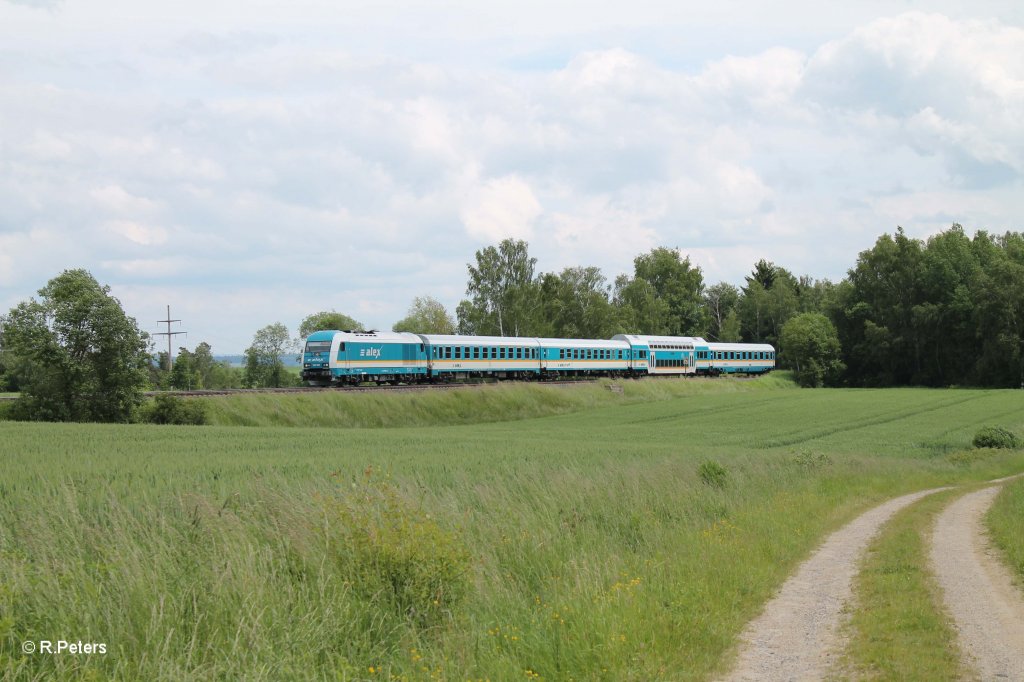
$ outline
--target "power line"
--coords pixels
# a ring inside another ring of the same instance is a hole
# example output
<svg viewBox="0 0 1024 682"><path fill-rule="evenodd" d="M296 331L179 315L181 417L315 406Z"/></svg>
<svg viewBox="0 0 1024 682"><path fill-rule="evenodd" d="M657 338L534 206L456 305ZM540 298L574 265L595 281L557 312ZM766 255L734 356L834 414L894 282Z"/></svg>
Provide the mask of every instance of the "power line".
<svg viewBox="0 0 1024 682"><path fill-rule="evenodd" d="M185 334L187 335L187 331L171 331L171 323L182 321L179 319L171 319L170 308L168 304L167 309L167 319L157 321L158 323L167 325L167 332L157 332L153 335L162 335L167 336L168 348L167 356L168 360L168 371L173 370L173 359L171 351L172 343L172 337L176 335Z"/></svg>

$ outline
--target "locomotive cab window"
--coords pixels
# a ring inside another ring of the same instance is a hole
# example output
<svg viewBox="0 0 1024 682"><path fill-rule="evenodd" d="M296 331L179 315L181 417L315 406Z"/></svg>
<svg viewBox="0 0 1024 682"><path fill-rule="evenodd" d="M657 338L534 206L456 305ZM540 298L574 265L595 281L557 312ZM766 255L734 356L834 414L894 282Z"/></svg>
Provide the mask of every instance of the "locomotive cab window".
<svg viewBox="0 0 1024 682"><path fill-rule="evenodd" d="M305 353L312 353L329 352L331 347L331 341L311 341L306 343ZM341 344L341 350L344 350L344 344Z"/></svg>

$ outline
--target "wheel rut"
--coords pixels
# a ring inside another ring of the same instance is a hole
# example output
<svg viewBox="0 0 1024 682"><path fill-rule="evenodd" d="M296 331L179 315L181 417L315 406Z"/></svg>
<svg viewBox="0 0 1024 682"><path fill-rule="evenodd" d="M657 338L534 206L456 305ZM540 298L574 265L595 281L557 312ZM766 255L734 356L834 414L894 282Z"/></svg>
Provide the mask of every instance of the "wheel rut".
<svg viewBox="0 0 1024 682"><path fill-rule="evenodd" d="M960 647L968 663L983 680L1024 680L1024 596L1013 584L1010 572L996 555L983 525L983 517L1002 486L994 485L965 495L946 508L937 518L932 537L931 561L947 607L954 619ZM992 483L1000 484L1008 479L1001 479Z"/></svg>

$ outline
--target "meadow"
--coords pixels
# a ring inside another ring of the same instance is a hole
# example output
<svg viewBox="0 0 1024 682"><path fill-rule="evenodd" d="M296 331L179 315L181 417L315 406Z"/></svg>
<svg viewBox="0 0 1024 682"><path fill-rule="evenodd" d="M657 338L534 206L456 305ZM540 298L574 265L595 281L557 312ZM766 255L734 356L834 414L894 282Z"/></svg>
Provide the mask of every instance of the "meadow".
<svg viewBox="0 0 1024 682"><path fill-rule="evenodd" d="M571 388L498 386L454 393L357 396L250 396L211 403L212 427L0 423L0 679L607 680L704 679L722 670L739 630L823 535L879 501L919 488L973 482L1024 471L1024 451L970 450L970 440L980 424L998 425L1024 433L1024 392L957 390L795 390L777 376L759 380L621 382L621 394L601 385ZM106 643L104 656L24 655L22 641L43 639ZM1005 508L1020 501L1019 486L1000 506L1008 548L1021 521Z"/></svg>

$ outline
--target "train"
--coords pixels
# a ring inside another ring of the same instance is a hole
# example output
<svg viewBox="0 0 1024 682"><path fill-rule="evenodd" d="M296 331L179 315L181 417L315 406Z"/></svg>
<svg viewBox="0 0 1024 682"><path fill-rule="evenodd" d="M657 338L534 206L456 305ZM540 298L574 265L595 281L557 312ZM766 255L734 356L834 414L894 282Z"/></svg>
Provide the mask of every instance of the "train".
<svg viewBox="0 0 1024 682"><path fill-rule="evenodd" d="M740 373L750 375L763 374L775 369L776 351L772 345L710 342L698 337L684 337L619 334L608 340L419 334L400 332L328 330L310 333L303 348L301 377L310 385L323 386L333 385L438 383L483 378L522 380L564 379L585 377L708 376Z"/></svg>

